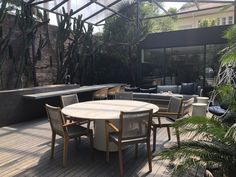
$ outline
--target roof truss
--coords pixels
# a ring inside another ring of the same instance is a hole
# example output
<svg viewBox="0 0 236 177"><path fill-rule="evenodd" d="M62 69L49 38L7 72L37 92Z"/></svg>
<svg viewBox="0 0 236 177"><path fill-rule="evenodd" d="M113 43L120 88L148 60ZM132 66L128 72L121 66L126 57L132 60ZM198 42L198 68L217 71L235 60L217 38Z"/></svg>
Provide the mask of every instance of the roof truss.
<svg viewBox="0 0 236 177"><path fill-rule="evenodd" d="M96 0L91 0L87 2L87 3L76 9L74 9L73 14L74 15L78 13L89 6L93 4L95 4L103 8L89 15L83 19L86 22L90 21L89 20L97 15L99 15L105 11L105 10L110 11L110 15L107 16L101 19L94 23L92 24L95 25L99 25L108 18L113 17L111 16L117 15L129 21L131 20L126 16L122 14L118 11L113 8L113 6L117 5L117 4L122 2L124 0L116 0L112 2L109 4L103 4L102 1ZM183 12L186 13L190 13L194 12L204 10L208 10L206 9L200 9L198 3L227 3L231 4L236 2L233 0L134 0L134 4L139 4L138 1L150 1L156 4L166 15L159 16L154 18L158 18L173 15L174 14L169 14L167 10L162 6L161 2L191 2L195 4L198 10L194 11L196 10L189 12ZM63 15L62 13L58 12L55 11L60 8L67 3L74 1L75 0L62 0L52 8L48 9L44 7L39 6L40 4L47 3L51 1L57 1L55 0L29 0L28 2L32 3L32 5L34 5L40 9L42 9L48 12L54 13L58 15ZM155 17L149 17L144 19L150 19ZM177 15L180 13L178 13L174 15Z"/></svg>

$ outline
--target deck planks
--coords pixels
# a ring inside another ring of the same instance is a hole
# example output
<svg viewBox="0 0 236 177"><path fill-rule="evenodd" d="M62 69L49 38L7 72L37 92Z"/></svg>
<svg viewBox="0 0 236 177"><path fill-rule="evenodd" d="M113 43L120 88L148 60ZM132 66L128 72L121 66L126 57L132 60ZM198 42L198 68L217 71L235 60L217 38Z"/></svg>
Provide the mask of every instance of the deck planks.
<svg viewBox="0 0 236 177"><path fill-rule="evenodd" d="M0 128L0 176L23 176L50 177L54 176L63 177L61 176L75 177L79 176L86 177L114 177L119 175L118 156L116 152L110 153L110 163L106 163L105 156L105 152L94 150L94 156L92 159L89 141L85 138L82 138L81 143L77 147L75 142L72 139L69 144L68 159L68 166L63 169L62 162L63 142L61 138L57 137L55 149L54 159L50 160L51 131L50 126L46 118L37 120ZM124 168L125 176L133 176L137 177L142 176L155 177L167 177L171 175L168 172L167 166L169 162L166 160L158 160L154 155L153 160L153 171L148 174L148 165L147 160L146 145L139 145L139 152L137 160L134 156L134 147L130 147L124 150L123 154ZM167 141L167 135L166 128L157 129L157 144L156 153L160 152L164 146L170 143L176 142L176 138L173 134L171 141Z"/></svg>

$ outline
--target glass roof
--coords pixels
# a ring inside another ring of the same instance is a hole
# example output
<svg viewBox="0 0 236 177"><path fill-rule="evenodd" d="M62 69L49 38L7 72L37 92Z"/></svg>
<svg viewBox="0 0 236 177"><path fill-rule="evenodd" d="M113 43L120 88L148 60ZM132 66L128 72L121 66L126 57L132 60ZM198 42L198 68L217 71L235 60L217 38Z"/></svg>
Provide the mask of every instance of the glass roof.
<svg viewBox="0 0 236 177"><path fill-rule="evenodd" d="M25 2L32 1L36 4L36 6L40 8L40 9L44 9L50 12L58 14L63 14L62 9L64 8L66 12L70 11L72 8L74 15L73 13L73 17L75 17L82 14L82 19L89 23L96 25L98 25L102 22L107 18L115 14L119 15L125 18L122 14L118 13L121 8L121 7L126 6L135 2L137 2L137 0L24 0ZM177 2L192 2L196 4L197 9L199 9L198 7L198 3L234 3L234 0L138 0L141 1L147 1L155 3L161 8L165 10L161 3L160 5L159 3L162 2L166 2L170 3Z"/></svg>

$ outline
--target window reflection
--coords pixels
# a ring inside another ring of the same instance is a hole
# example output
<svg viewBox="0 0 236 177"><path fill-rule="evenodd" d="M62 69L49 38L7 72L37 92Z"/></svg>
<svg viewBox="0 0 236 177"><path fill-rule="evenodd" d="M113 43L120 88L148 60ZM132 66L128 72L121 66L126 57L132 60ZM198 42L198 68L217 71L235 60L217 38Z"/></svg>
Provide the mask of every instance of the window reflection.
<svg viewBox="0 0 236 177"><path fill-rule="evenodd" d="M142 74L143 78L162 78L162 83L167 85L172 84L180 84L184 82L194 82L202 86L215 86L215 79L218 71L219 65L219 60L220 58L219 51L226 46L223 44L216 44L214 45L206 45L205 50L206 48L206 56L205 54L203 45L199 46L180 47L155 49L143 49L142 54Z"/></svg>

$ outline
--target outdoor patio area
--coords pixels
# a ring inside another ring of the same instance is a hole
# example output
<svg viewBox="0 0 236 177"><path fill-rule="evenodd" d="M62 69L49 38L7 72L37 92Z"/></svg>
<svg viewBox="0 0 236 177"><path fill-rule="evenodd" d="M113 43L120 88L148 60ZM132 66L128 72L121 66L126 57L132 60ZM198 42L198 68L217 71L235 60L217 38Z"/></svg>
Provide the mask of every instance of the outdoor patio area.
<svg viewBox="0 0 236 177"><path fill-rule="evenodd" d="M0 177L147 177L235 177L236 171L236 53L236 0L0 0Z"/></svg>
<svg viewBox="0 0 236 177"><path fill-rule="evenodd" d="M55 153L54 159L50 160L51 131L49 122L46 118L42 119L0 128L0 149L1 153L0 172L0 176L45 176L43 177L50 176L100 176L102 177L107 176L111 177L114 176L118 176L119 172L118 158L117 153L111 153L110 164L106 163L105 152L94 150L94 157L91 156L88 139L82 138L81 144L77 146L72 139L69 144L68 163L67 167L64 168L62 164L63 142L61 138L58 138L56 142ZM152 164L153 168L152 172L148 174L148 167L146 155L146 146L142 144L139 147L138 158L134 160L134 147L130 147L123 151L124 155L124 170L125 176L134 176L138 177L145 176L149 176L166 177L171 176L167 167L169 163L167 160L158 160L155 156L164 146L177 141L174 135L171 141L167 141L167 137L166 128L157 129L157 145L156 152L153 153Z"/></svg>

